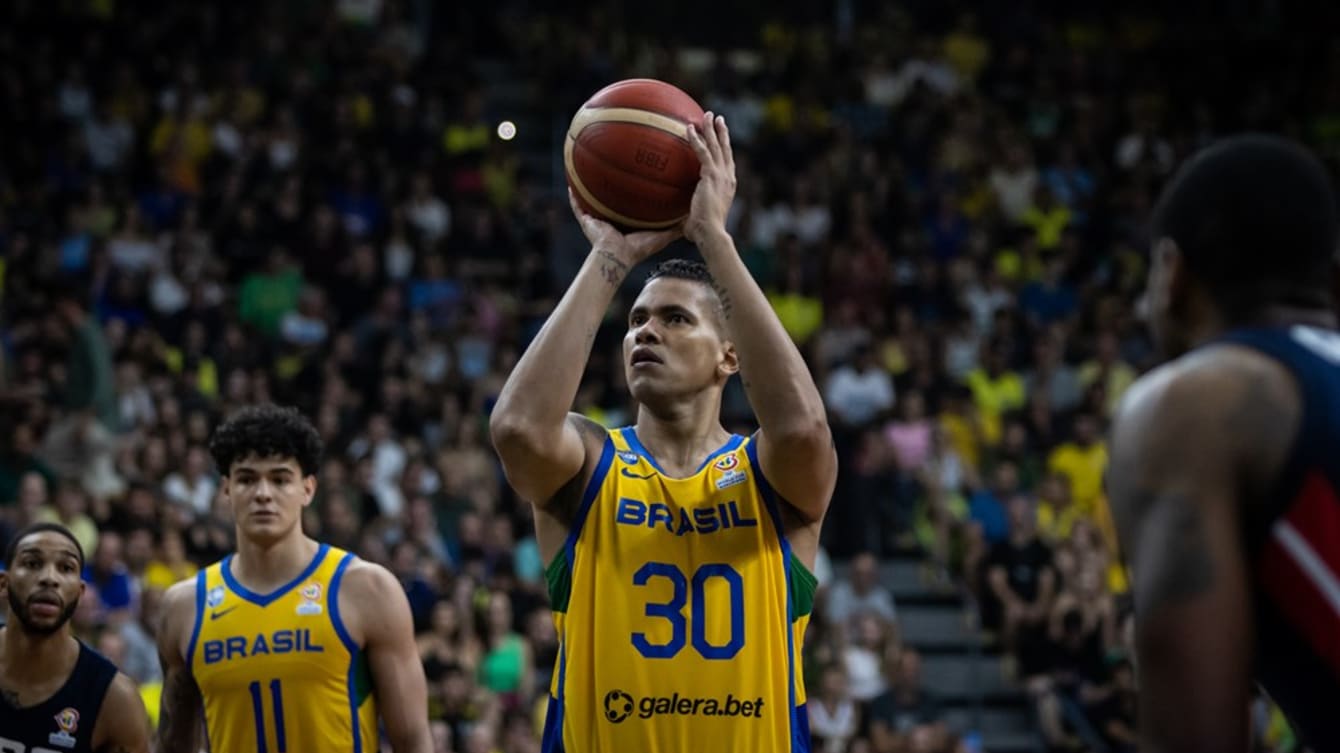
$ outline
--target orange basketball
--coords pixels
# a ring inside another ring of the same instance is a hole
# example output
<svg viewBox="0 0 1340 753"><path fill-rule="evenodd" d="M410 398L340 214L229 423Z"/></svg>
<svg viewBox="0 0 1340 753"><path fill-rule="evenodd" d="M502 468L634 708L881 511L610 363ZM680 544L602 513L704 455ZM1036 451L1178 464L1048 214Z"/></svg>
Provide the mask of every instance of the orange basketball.
<svg viewBox="0 0 1340 753"><path fill-rule="evenodd" d="M685 135L689 123L700 123L705 112L688 94L668 83L650 79L630 79L609 85L590 98L574 116L564 143L564 159L568 183L582 209L628 231L671 227L686 218L701 166Z"/></svg>

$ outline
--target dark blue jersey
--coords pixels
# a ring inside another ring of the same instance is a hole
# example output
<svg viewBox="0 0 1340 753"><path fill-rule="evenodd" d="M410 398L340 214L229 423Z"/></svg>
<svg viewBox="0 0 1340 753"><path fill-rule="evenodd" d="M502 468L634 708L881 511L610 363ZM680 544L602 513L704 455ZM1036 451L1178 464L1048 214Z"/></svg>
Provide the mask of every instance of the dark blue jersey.
<svg viewBox="0 0 1340 753"><path fill-rule="evenodd" d="M1270 495L1244 510L1244 535L1251 559L1256 627L1256 678L1294 723L1301 736L1317 751L1340 751L1340 592L1340 332L1307 326L1237 330L1218 340L1252 348L1282 363L1294 377L1301 397L1301 425Z"/></svg>
<svg viewBox="0 0 1340 753"><path fill-rule="evenodd" d="M18 753L93 753L92 741L95 722L109 687L116 675L118 669L107 659L81 642L79 657L67 680L55 694L36 705L15 708L0 696L0 751Z"/></svg>

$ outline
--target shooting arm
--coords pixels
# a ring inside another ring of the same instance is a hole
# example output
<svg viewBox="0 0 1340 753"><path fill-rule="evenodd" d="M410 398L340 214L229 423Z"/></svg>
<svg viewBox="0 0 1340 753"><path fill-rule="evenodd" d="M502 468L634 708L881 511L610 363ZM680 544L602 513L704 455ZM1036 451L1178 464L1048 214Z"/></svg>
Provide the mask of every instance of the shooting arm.
<svg viewBox="0 0 1340 753"><path fill-rule="evenodd" d="M510 483L523 499L542 505L582 469L589 443L599 448L604 433L584 419L569 413L581 381L597 331L615 292L633 265L614 250L594 247L576 277L533 342L529 346L506 381L490 417L491 437Z"/></svg>
<svg viewBox="0 0 1340 753"><path fill-rule="evenodd" d="M725 217L735 190L735 168L725 121L705 119L700 128L689 128L690 141L704 166L687 232L696 243L717 284L729 339L734 343L739 358L742 382L760 426L758 450L763 472L781 496L810 523L824 518L836 480L837 458L821 394L801 354L741 259L725 227Z"/></svg>

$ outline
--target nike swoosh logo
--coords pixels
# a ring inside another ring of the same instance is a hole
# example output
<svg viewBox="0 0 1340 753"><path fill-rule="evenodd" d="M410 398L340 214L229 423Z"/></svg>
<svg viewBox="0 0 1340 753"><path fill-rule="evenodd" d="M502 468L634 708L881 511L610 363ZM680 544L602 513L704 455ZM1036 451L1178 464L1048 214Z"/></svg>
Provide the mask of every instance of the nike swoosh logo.
<svg viewBox="0 0 1340 753"><path fill-rule="evenodd" d="M632 478L644 480L655 477L656 473L654 472L644 475L633 473L627 468L623 468L621 471L622 475Z"/></svg>
<svg viewBox="0 0 1340 753"><path fill-rule="evenodd" d="M211 612L210 616L211 620L215 620L229 613L237 608L237 605L225 609Z"/></svg>

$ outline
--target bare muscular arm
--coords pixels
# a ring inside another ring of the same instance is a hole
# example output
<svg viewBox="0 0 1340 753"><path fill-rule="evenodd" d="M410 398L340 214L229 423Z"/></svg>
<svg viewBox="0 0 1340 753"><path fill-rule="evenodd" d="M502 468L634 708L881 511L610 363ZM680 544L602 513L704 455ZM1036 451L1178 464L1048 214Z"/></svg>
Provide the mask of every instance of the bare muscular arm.
<svg viewBox="0 0 1340 753"><path fill-rule="evenodd" d="M158 632L158 648L164 674L164 678L155 750L159 753L197 753L200 749L200 736L203 706L201 693L187 663L182 647L193 626L194 618L195 581L191 579L176 584L167 591L162 601L163 621Z"/></svg>
<svg viewBox="0 0 1340 753"><path fill-rule="evenodd" d="M1242 514L1280 465L1299 420L1298 398L1288 375L1277 364L1238 348L1217 348L1170 365L1140 380L1123 403L1114 431L1109 482L1113 512L1133 576L1142 751L1245 751L1248 743L1247 707L1253 639L1248 567L1242 541Z"/></svg>

